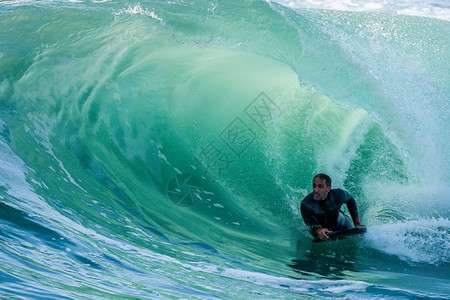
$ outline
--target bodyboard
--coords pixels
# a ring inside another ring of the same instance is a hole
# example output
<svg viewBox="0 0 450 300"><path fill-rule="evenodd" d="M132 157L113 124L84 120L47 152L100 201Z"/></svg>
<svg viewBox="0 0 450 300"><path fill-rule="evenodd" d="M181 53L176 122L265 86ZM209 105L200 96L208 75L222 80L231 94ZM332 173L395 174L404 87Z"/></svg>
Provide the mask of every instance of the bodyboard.
<svg viewBox="0 0 450 300"><path fill-rule="evenodd" d="M325 242L327 241L340 239L355 235L362 234L366 232L366 227L364 226L358 226L352 228L336 231L335 231L328 233L328 235L329 239L325 240L320 240L320 238L319 237L315 237L313 241L314 243Z"/></svg>

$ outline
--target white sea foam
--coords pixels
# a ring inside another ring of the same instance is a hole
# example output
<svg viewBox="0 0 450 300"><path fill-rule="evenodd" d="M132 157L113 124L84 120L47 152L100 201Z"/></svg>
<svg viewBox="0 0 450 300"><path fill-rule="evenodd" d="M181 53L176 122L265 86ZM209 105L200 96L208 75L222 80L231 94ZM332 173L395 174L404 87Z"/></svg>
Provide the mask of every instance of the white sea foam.
<svg viewBox="0 0 450 300"><path fill-rule="evenodd" d="M348 11L379 11L392 12L404 15L409 15L434 18L450 21L450 6L449 2L444 0L432 1L416 1L406 0L396 1L392 0L388 1L380 0L366 0L368 1L350 0L343 1L337 0L326 0L322 1L312 0L274 0L279 3L292 8L303 8L326 9Z"/></svg>
<svg viewBox="0 0 450 300"><path fill-rule="evenodd" d="M369 241L373 248L378 249L386 253L397 256L406 261L415 263L420 262L424 262L430 264L435 264L448 263L450 260L450 242L449 238L450 230L450 220L442 217L435 219L423 219L408 221L398 221L387 224L370 227L365 236L365 240Z"/></svg>
<svg viewBox="0 0 450 300"><path fill-rule="evenodd" d="M151 17L151 18L159 21L164 24L164 20L160 17L153 11L147 10L149 9L144 9L138 4L137 4L133 6L129 5L128 8L122 9L121 9L114 14L117 16L124 14L130 14L146 16Z"/></svg>

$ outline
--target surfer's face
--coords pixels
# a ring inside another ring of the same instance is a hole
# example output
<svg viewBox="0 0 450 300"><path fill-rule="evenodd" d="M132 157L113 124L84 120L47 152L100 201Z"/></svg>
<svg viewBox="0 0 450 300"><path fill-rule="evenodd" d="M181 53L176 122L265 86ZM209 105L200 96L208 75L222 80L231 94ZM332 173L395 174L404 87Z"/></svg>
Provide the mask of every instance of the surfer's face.
<svg viewBox="0 0 450 300"><path fill-rule="evenodd" d="M314 200L319 201L325 200L328 194L331 189L331 186L327 186L326 181L321 179L317 177L316 176L313 180L313 196Z"/></svg>

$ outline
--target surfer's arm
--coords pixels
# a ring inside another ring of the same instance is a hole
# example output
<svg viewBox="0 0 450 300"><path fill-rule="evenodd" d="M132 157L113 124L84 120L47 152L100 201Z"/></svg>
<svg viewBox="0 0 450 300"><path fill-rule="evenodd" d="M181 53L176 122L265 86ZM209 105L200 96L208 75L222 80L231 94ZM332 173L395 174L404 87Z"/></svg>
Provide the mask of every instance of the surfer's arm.
<svg viewBox="0 0 450 300"><path fill-rule="evenodd" d="M320 228L315 232L317 232L317 236L322 240L327 240L329 238L328 233L332 232L332 231L326 228Z"/></svg>
<svg viewBox="0 0 450 300"><path fill-rule="evenodd" d="M301 208L301 214L305 223L308 227L309 232L314 236L318 236L318 233L321 228L322 230L322 226L318 223L316 219L313 215L311 210L306 206L302 203Z"/></svg>
<svg viewBox="0 0 450 300"><path fill-rule="evenodd" d="M355 226L360 226L359 216L358 213L356 201L352 198L347 201L347 207L351 215L353 222Z"/></svg>

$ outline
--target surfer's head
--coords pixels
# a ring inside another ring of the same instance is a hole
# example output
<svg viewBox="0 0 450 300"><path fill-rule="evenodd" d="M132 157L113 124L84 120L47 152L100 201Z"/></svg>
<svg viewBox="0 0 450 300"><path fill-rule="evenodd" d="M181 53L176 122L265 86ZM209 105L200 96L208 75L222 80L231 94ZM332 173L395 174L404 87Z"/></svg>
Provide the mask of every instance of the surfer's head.
<svg viewBox="0 0 450 300"><path fill-rule="evenodd" d="M320 173L313 178L313 196L314 200L319 201L325 200L327 196L331 189L331 179L328 175Z"/></svg>

